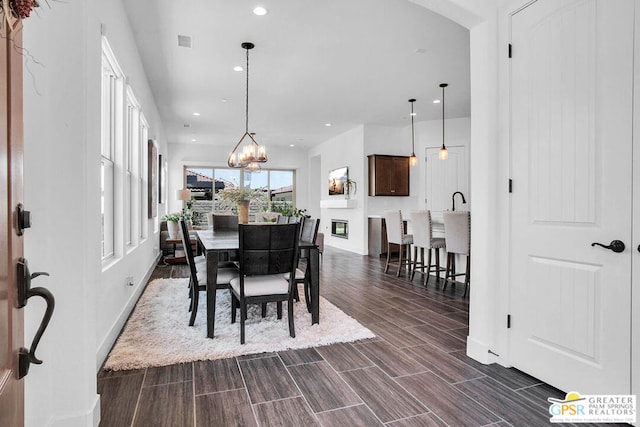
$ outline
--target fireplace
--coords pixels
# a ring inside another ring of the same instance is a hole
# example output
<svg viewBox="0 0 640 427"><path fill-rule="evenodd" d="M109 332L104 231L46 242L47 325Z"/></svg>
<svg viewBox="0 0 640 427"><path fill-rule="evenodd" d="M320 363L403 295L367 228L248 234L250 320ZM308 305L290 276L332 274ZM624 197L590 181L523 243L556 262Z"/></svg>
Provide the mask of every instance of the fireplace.
<svg viewBox="0 0 640 427"><path fill-rule="evenodd" d="M341 238L348 239L348 221L344 220L332 219L331 222L331 235L337 237Z"/></svg>

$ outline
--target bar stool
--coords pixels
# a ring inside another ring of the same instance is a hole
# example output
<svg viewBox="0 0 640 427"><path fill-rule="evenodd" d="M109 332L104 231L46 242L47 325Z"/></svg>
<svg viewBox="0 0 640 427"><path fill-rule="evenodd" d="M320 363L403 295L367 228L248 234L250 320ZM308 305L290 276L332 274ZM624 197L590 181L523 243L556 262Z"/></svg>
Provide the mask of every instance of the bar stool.
<svg viewBox="0 0 640 427"><path fill-rule="evenodd" d="M470 278L470 213L462 211L458 212L448 211L443 214L445 233L445 239L447 254L447 261L445 277L445 281L443 285L443 291L446 287L448 278L454 283L456 276L465 275L464 279L465 289L463 297L466 297ZM458 254L466 256L466 269L465 273L456 274L455 269L455 255Z"/></svg>
<svg viewBox="0 0 640 427"><path fill-rule="evenodd" d="M427 210L411 211L410 215L413 232L414 243L413 264L410 280L413 280L417 268L423 275L423 285L427 286L429 280L430 272L435 271L437 284L440 279L440 271L446 269L440 267L440 249L445 249L445 238L433 238L432 227L431 213L428 209ZM435 266L432 265L432 249L435 250ZM424 254L425 248L428 252L427 257L427 263L424 262ZM420 250L420 263L418 260L418 247ZM425 265L427 269L425 273Z"/></svg>
<svg viewBox="0 0 640 427"><path fill-rule="evenodd" d="M411 266L411 254L410 247L413 242L413 235L405 233L404 228L401 211L385 211L384 216L386 225L387 239L387 258L384 271L385 273L389 270L391 251L391 244L395 244L400 246L398 264L397 277L400 277L400 271L403 265ZM403 251L406 251L406 258L403 262Z"/></svg>

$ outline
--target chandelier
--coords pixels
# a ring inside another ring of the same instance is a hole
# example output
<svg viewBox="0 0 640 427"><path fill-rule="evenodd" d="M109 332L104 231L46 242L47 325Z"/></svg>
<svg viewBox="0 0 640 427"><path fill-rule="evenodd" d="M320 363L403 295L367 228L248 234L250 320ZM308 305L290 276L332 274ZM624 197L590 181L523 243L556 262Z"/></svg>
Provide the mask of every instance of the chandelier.
<svg viewBox="0 0 640 427"><path fill-rule="evenodd" d="M254 138L253 133L249 133L248 128L249 83L249 50L256 46L250 42L242 42L241 47L246 50L246 91L245 114L245 132L229 155L228 160L228 166L234 168L245 168L251 170L256 170L260 168L259 163L265 163L268 159L266 153L265 147L258 144ZM243 147L241 146L246 137L248 139Z"/></svg>

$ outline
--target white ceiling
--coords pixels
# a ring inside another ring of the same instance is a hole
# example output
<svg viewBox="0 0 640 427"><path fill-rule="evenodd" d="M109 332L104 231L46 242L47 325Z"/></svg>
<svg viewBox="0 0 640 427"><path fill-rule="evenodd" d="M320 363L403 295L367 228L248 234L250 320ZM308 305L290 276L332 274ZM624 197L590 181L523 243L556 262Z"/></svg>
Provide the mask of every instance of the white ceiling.
<svg viewBox="0 0 640 427"><path fill-rule="evenodd" d="M390 126L405 126L409 124L410 98L415 98L416 121L442 119L442 107L431 102L441 96L440 82L450 83L445 92L445 118L470 116L469 47L469 30L407 0L133 0L124 2L170 143L202 143L231 146L241 137L245 126L245 72L232 71L235 65L245 66L246 52L240 45L246 40L257 45L249 54L249 129L261 144L311 146L363 123ZM178 47L178 34L192 37L192 48ZM266 16L256 16L251 12L257 4L266 7L269 12Z"/></svg>

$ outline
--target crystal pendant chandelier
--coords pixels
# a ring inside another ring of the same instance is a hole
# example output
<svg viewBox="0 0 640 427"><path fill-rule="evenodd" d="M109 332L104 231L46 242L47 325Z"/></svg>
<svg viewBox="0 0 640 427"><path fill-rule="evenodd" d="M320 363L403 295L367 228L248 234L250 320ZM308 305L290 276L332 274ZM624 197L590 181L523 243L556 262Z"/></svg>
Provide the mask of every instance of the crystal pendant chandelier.
<svg viewBox="0 0 640 427"><path fill-rule="evenodd" d="M260 163L265 163L268 159L266 153L265 147L258 144L254 138L253 133L249 133L248 128L249 83L249 50L256 46L250 42L245 42L240 45L246 51L246 92L245 115L245 132L229 155L228 160L228 166L234 168L245 168L252 171L260 169ZM241 144L248 138L244 146Z"/></svg>

